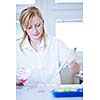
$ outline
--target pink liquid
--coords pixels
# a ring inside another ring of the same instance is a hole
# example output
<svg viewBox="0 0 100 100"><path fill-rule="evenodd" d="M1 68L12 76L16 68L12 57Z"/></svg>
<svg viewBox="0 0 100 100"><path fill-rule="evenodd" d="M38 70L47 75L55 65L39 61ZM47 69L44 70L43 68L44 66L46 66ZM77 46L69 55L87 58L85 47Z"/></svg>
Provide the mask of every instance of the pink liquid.
<svg viewBox="0 0 100 100"><path fill-rule="evenodd" d="M24 83L28 80L26 79L27 80L23 79L22 79L21 78L20 83Z"/></svg>

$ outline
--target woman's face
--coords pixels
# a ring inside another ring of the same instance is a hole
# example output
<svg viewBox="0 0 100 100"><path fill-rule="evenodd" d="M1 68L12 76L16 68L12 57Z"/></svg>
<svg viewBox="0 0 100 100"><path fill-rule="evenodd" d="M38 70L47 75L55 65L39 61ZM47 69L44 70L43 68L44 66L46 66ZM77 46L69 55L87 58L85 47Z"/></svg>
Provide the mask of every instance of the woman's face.
<svg viewBox="0 0 100 100"><path fill-rule="evenodd" d="M30 38L30 39L34 41L35 40L41 39L43 32L43 23L41 19L37 16L34 16L31 23L28 27L27 30L26 30Z"/></svg>

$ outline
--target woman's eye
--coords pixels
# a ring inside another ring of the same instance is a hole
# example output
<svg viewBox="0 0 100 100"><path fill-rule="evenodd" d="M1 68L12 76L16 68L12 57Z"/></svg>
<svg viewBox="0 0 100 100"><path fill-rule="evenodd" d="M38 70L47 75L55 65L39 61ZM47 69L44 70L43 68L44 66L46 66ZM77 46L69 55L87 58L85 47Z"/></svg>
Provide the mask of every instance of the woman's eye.
<svg viewBox="0 0 100 100"><path fill-rule="evenodd" d="M39 27L40 25L41 24L37 24L36 27Z"/></svg>
<svg viewBox="0 0 100 100"><path fill-rule="evenodd" d="M28 26L28 29L31 29L32 27L33 26Z"/></svg>

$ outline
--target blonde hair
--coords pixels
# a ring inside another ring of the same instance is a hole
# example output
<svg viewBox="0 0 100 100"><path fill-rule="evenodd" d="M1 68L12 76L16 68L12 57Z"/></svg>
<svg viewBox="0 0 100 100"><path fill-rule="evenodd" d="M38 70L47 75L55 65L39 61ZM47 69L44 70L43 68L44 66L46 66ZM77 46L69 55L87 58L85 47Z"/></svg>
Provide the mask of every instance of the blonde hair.
<svg viewBox="0 0 100 100"><path fill-rule="evenodd" d="M31 42L30 38L25 30L25 27L27 29L29 24L30 24L34 16L38 16L42 21L44 24L44 20L40 11L37 7L33 6L29 7L28 7L23 10L22 11L20 14L19 20L21 28L22 28L23 32L24 33L22 38L20 39L22 39L19 45L19 46L22 51L22 46L26 38L27 36L28 38L28 40L31 46ZM44 47L46 47L46 34L44 29L44 25L43 28L43 32L42 36L44 40Z"/></svg>

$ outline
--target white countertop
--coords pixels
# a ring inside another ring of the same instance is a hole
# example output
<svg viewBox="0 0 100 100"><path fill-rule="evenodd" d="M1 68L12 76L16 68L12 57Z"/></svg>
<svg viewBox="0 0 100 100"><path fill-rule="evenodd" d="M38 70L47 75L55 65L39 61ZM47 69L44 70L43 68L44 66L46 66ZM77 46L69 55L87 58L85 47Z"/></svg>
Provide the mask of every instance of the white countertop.
<svg viewBox="0 0 100 100"><path fill-rule="evenodd" d="M47 89L46 87L44 90L45 91L41 91L39 88L27 87L23 87L20 89L16 89L16 100L83 100L83 97L68 97L64 98L66 97L62 98L58 98L52 97L54 96L50 93L50 89L51 87Z"/></svg>

